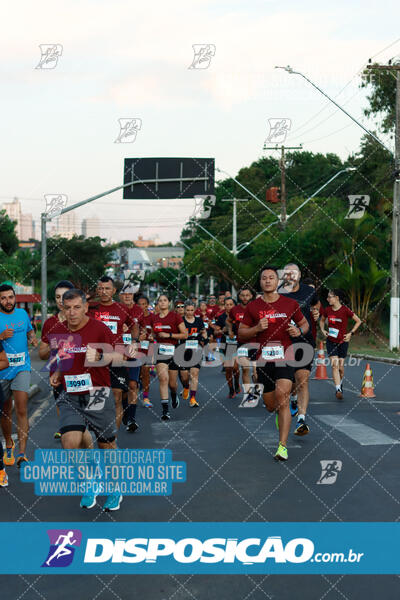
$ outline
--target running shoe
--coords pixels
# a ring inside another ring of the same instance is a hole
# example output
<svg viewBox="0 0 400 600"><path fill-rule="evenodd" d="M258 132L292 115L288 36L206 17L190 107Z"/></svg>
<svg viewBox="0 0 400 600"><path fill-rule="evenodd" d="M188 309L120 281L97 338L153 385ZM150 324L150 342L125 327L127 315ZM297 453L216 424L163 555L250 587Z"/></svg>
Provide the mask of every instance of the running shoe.
<svg viewBox="0 0 400 600"><path fill-rule="evenodd" d="M54 433L54 439L59 440L57 439L61 439L61 433L58 431Z"/></svg>
<svg viewBox="0 0 400 600"><path fill-rule="evenodd" d="M191 407L198 407L199 405L196 400L195 398L190 398L189 405Z"/></svg>
<svg viewBox="0 0 400 600"><path fill-rule="evenodd" d="M8 485L8 478L5 469L1 469L3 470L0 470L0 487L7 487Z"/></svg>
<svg viewBox="0 0 400 600"><path fill-rule="evenodd" d="M236 394L234 390L235 389L231 389L229 392L228 398L232 399L235 398Z"/></svg>
<svg viewBox="0 0 400 600"><path fill-rule="evenodd" d="M14 452L15 445L14 441L12 441L12 446L9 448L8 446L4 452L3 459L5 465L10 466L14 465L15 461Z"/></svg>
<svg viewBox="0 0 400 600"><path fill-rule="evenodd" d="M185 399L185 401L189 399L189 388L184 388L182 392L182 397L184 401Z"/></svg>
<svg viewBox="0 0 400 600"><path fill-rule="evenodd" d="M170 416L169 412L166 412L162 414L161 419L161 420L166 421L170 420Z"/></svg>
<svg viewBox="0 0 400 600"><path fill-rule="evenodd" d="M309 433L309 427L306 423L304 419L300 419L297 423L296 430L295 428L294 434L299 436L303 436Z"/></svg>
<svg viewBox="0 0 400 600"><path fill-rule="evenodd" d="M138 428L139 427L135 420L133 420L128 422L126 429L127 432L135 432Z"/></svg>
<svg viewBox="0 0 400 600"><path fill-rule="evenodd" d="M287 448L280 443L279 444L278 449L274 457L276 461L285 461L288 459L288 455Z"/></svg>
<svg viewBox="0 0 400 600"><path fill-rule="evenodd" d="M105 505L104 503L103 510L106 511L114 511L119 510L121 501L123 500L123 496L118 494L112 494L106 498Z"/></svg>
<svg viewBox="0 0 400 600"><path fill-rule="evenodd" d="M96 504L96 495L92 494L85 494L81 499L80 503L80 507L84 509L89 509L93 508Z"/></svg>
<svg viewBox="0 0 400 600"><path fill-rule="evenodd" d="M336 392L336 398L340 400L344 399L343 398L343 392L341 387L339 391L338 389Z"/></svg>
<svg viewBox="0 0 400 600"><path fill-rule="evenodd" d="M17 467L20 468L26 463L28 463L28 460L25 454L23 453L21 453L17 455L16 460Z"/></svg>
<svg viewBox="0 0 400 600"><path fill-rule="evenodd" d="M143 407L149 408L153 407L153 405L150 400L147 399L146 401L144 398L142 405L143 403Z"/></svg>
<svg viewBox="0 0 400 600"><path fill-rule="evenodd" d="M277 411L275 414L275 422L276 428L279 432L279 414Z"/></svg>
<svg viewBox="0 0 400 600"><path fill-rule="evenodd" d="M175 399L172 399L171 403L172 407L173 408L175 409L179 407L180 401L178 396L177 395Z"/></svg>
<svg viewBox="0 0 400 600"><path fill-rule="evenodd" d="M290 410L292 418L293 417L297 416L298 412L298 408L297 395L291 397L290 406Z"/></svg>

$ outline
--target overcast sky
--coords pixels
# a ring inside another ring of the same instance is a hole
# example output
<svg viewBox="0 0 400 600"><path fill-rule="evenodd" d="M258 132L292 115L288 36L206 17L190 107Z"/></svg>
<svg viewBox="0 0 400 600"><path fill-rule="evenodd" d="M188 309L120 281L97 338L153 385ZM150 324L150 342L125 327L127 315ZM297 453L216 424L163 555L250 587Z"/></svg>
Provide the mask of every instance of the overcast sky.
<svg viewBox="0 0 400 600"><path fill-rule="evenodd" d="M215 157L217 166L232 174L263 155L263 144L269 132L268 118L291 118L291 129L285 143L291 145L301 144L312 152L335 152L343 158L358 149L362 131L300 77L273 68L277 65L290 65L305 73L371 129L375 124L364 120L361 112L366 103L364 91L359 89L359 74L370 56L381 62L400 54L398 2L383 0L379 3L338 0L334 3L256 0L183 1L175 0L147 2L54 0L3 4L0 35L2 80L2 148L0 202L20 196L24 210L37 218L44 208L43 194L66 193L71 204L122 183L124 157L179 156ZM102 235L115 240L159 235L162 241L178 241L181 227L193 210L193 200L159 201L124 201L120 191L77 211L78 221L95 214L102 219ZM189 69L193 59L193 44L213 43L217 49L207 69ZM142 125L133 144L117 143L120 118L141 118ZM54 69L35 69L41 57L39 44L62 44L63 51Z"/></svg>

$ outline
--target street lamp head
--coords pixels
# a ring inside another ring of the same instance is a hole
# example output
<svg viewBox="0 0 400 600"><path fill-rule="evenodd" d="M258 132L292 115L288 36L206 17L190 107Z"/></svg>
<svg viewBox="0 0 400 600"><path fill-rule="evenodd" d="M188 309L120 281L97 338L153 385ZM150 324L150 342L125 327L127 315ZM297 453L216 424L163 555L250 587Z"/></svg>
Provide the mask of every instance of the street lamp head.
<svg viewBox="0 0 400 600"><path fill-rule="evenodd" d="M285 67L280 66L276 66L273 68L279 69L283 69L287 71L287 72L291 74L294 73L293 68L288 65Z"/></svg>
<svg viewBox="0 0 400 600"><path fill-rule="evenodd" d="M358 169L355 167L349 167L344 170L348 171L355 171Z"/></svg>

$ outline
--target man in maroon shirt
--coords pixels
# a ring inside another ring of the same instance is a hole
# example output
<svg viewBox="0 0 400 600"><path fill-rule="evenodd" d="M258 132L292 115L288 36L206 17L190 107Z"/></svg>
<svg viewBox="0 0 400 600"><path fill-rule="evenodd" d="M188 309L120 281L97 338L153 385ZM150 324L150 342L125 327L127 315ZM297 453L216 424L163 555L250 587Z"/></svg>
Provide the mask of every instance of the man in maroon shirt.
<svg viewBox="0 0 400 600"><path fill-rule="evenodd" d="M121 306L127 313L130 318L132 327L132 332L128 334L129 326L124 324L126 331L123 336L125 344L130 344L138 341L141 329L144 327L143 318L143 313L139 306L134 301L135 288L130 282L126 282L122 288L119 294L121 302ZM123 400L124 416L123 420L127 427L127 431L132 432L138 430L138 425L135 420L136 416L136 412L141 365L140 361L136 361L137 365L133 365L127 368L129 384L128 394L126 400L126 393L123 393Z"/></svg>
<svg viewBox="0 0 400 600"><path fill-rule="evenodd" d="M343 291L339 289L329 290L327 298L329 305L321 310L322 316L320 323L320 327L323 335L327 338L326 342L327 352L331 362L333 379L336 387L336 399L343 399L343 394L344 362L347 355L348 347L351 337L357 330L361 324L361 319L344 303L345 299ZM350 332L347 333L348 319L352 319L355 323ZM328 321L328 331L325 330L325 321Z"/></svg>
<svg viewBox="0 0 400 600"><path fill-rule="evenodd" d="M61 444L64 449L77 449L82 448L84 433L88 427L94 433L99 449L116 449L116 421L114 400L110 384L110 373L107 365L113 357L113 334L107 326L91 318L86 314L88 307L85 294L82 290L72 289L63 294L63 304L66 323L55 326L46 341L51 347L53 336L59 348L63 337L68 341L68 345L62 345L66 352L70 354L70 360L60 361L56 371L50 376L50 382L53 387L63 386L63 391L59 397ZM104 510L118 510L122 498L121 494L111 494L104 503ZM96 505L96 493L88 493L81 499L81 507L89 509Z"/></svg>
<svg viewBox="0 0 400 600"><path fill-rule="evenodd" d="M92 306L88 310L89 316L105 324L111 331L113 338L114 344L123 345L124 324L126 325L133 338L136 331L132 324L131 318L127 311L123 309L119 303L113 301L113 297L116 292L116 288L113 279L107 276L102 276L99 281L97 288L97 294L101 302ZM124 392L128 392L129 387L127 367L122 366L110 366L111 384L115 398L116 408L116 415L117 429L119 429L122 421L123 413L122 396ZM123 359L123 355L121 355L121 363Z"/></svg>
<svg viewBox="0 0 400 600"><path fill-rule="evenodd" d="M245 285L240 288L238 295L240 303L231 308L227 322L232 328L234 336L237 338L240 324L242 321L245 313L246 307L250 301L254 298L254 292L249 286ZM251 384L250 367L250 363L249 366L242 366L242 378L243 384ZM244 353L248 349L243 348L242 351L241 356L246 356L248 359L248 352ZM239 394L239 389L235 391ZM241 346L238 343L238 348Z"/></svg>
<svg viewBox="0 0 400 600"><path fill-rule="evenodd" d="M214 319L217 313L220 312L221 308L217 304L215 295L210 295L208 299L207 312L207 314L210 319ZM225 311L223 307L222 312Z"/></svg>
<svg viewBox="0 0 400 600"><path fill-rule="evenodd" d="M274 459L284 460L288 458L286 445L291 423L291 417L289 405L290 394L294 377L294 367L289 364L294 361L295 353L291 338L295 338L307 332L309 328L308 322L301 312L298 303L294 300L280 295L277 291L279 280L278 273L275 267L267 266L260 271L260 285L262 292L262 297L258 298L247 305L245 313L239 328L239 341L243 343L255 338L260 347L256 354L259 365L257 369L258 383L264 385L263 400L269 412L277 411L279 431L279 445Z"/></svg>
<svg viewBox="0 0 400 600"><path fill-rule="evenodd" d="M75 287L69 280L62 280L56 284L54 294L55 292L55 300L58 311L58 313L49 317L43 324L41 335L41 341L39 347L39 357L43 360L51 360L46 366L49 369L50 375L56 370L56 356L51 356L51 350L49 344L44 341L52 331L54 327L65 321L65 316L63 310L62 297L65 292ZM53 388L53 393L56 403L59 394L62 390L61 386L59 389ZM54 439L60 439L62 434L57 430L54 434ZM58 406L57 408L57 415L59 416Z"/></svg>

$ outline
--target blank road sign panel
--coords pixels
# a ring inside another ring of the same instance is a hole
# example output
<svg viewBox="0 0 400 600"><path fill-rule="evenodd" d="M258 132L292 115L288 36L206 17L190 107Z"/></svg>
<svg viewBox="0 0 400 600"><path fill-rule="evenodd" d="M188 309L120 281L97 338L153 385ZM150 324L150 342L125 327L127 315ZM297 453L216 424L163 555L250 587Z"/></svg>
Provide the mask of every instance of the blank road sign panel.
<svg viewBox="0 0 400 600"><path fill-rule="evenodd" d="M125 187L123 193L123 199L156 199L193 198L196 194L214 194L214 166L215 160L211 158L126 158L124 165L124 184L131 182L136 182L135 184Z"/></svg>

